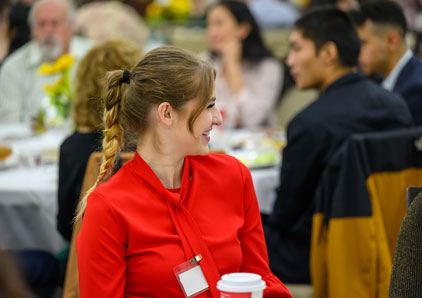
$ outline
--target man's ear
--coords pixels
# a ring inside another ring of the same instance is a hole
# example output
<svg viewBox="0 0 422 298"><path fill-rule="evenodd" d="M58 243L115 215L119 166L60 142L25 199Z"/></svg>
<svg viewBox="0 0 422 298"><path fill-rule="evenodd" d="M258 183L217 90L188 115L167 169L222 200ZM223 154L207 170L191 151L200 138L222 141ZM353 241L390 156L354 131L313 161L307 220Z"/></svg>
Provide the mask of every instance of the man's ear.
<svg viewBox="0 0 422 298"><path fill-rule="evenodd" d="M401 46L402 40L398 32L392 29L388 31L385 36L385 40L387 45L387 49L392 53L396 52L397 48Z"/></svg>
<svg viewBox="0 0 422 298"><path fill-rule="evenodd" d="M168 127L169 127L173 124L175 115L175 112L171 105L167 102L162 102L157 108L157 115L159 122Z"/></svg>
<svg viewBox="0 0 422 298"><path fill-rule="evenodd" d="M322 57L324 64L328 65L332 65L340 63L339 62L339 58L338 49L335 43L331 41L324 44L319 51L319 55Z"/></svg>

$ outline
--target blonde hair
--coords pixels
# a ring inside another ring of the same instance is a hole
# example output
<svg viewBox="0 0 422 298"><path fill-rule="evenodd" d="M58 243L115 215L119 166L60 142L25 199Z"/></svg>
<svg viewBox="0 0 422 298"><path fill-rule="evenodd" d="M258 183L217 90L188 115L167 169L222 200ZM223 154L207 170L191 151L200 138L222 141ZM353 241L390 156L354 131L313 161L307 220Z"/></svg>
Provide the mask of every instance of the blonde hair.
<svg viewBox="0 0 422 298"><path fill-rule="evenodd" d="M81 61L77 70L75 83L76 87L75 91L76 95L72 105L71 115L76 126L85 126L96 130L101 128L102 122L102 117L104 106L101 100L104 96L105 75L107 71L119 69L129 69L138 62L141 57L141 52L139 48L133 44L123 40L110 40L99 44L92 48L84 57Z"/></svg>
<svg viewBox="0 0 422 298"><path fill-rule="evenodd" d="M187 102L195 98L199 98L199 104L189 117L188 124L189 131L193 134L193 125L198 116L206 107L212 95L214 87L215 71L211 65L190 52L173 46L165 46L151 51L131 70L128 85L122 82L124 70L111 71L107 75L104 120L103 159L96 183L79 203L76 219L81 218L85 210L88 196L104 179L110 175L116 156L120 151L123 140L123 132L127 130L139 135L143 133L149 126L149 115L152 107L167 101L176 111L180 111Z"/></svg>

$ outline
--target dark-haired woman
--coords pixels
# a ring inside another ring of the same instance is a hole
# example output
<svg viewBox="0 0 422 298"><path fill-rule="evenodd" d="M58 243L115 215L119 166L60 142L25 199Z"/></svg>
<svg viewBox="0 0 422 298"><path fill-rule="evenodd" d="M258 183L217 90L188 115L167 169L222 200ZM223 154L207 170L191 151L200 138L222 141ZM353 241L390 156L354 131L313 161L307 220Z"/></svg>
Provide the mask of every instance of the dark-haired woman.
<svg viewBox="0 0 422 298"><path fill-rule="evenodd" d="M258 26L248 7L243 3L235 1L223 1L210 8L207 18L208 25L207 34L211 52L211 60L217 72L216 85L216 92L224 117L226 127L257 127L269 123L271 116L271 112L279 96L282 85L282 66L272 55L263 43Z"/></svg>

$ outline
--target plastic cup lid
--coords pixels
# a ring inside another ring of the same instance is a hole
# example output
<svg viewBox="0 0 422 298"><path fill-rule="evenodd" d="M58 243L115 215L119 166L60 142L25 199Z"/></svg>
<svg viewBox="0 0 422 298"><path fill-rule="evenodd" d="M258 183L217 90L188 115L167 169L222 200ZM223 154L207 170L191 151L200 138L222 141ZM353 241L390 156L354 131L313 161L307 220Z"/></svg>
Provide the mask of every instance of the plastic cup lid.
<svg viewBox="0 0 422 298"><path fill-rule="evenodd" d="M221 291L236 293L254 292L266 289L266 283L262 279L259 274L249 273L245 273L241 272L239 273L232 273L223 275L217 284L217 289Z"/></svg>

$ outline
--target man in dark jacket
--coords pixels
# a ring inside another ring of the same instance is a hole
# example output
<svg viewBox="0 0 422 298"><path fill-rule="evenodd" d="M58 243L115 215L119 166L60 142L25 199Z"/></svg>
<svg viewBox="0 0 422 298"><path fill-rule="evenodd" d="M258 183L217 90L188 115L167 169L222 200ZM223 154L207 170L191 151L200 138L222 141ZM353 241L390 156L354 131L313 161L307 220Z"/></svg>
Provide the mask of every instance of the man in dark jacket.
<svg viewBox="0 0 422 298"><path fill-rule="evenodd" d="M359 66L366 75L380 75L382 78L382 86L386 89L401 95L407 103L416 125L422 125L422 64L419 60L406 45L405 36L407 32L407 25L405 17L401 8L398 4L387 0L376 1L364 4L359 12L352 14L355 22L358 27L358 33L362 42L362 47L359 59Z"/></svg>
<svg viewBox="0 0 422 298"><path fill-rule="evenodd" d="M412 125L412 117L406 104L402 98L382 88L357 71L357 66L360 47L360 40L351 19L345 13L333 8L326 8L311 12L301 17L295 24L295 28L290 37L290 51L287 62L298 87L302 89L317 88L321 93L318 99L295 117L289 124L287 132L287 145L283 152L283 158L279 186L277 190L277 197L266 235L271 269L284 283L303 284L310 284L309 267L309 260L314 193L317 187L322 173L334 153L347 138L355 133L378 131L407 127Z"/></svg>

